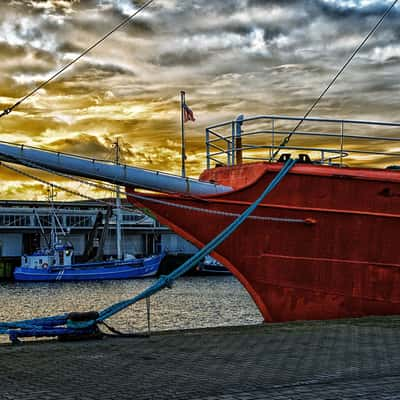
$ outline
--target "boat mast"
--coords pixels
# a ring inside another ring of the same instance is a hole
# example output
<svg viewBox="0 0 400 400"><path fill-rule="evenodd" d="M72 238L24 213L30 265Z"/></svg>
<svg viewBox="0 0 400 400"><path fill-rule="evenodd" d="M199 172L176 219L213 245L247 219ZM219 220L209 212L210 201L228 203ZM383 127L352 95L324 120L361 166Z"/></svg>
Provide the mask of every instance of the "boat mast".
<svg viewBox="0 0 400 400"><path fill-rule="evenodd" d="M117 183L115 186L116 200L116 208L115 212L116 218L116 240L117 254L117 258L119 261L122 257L121 250L121 204L120 191L120 187ZM120 161L120 154L119 139L117 136L115 144L115 164L118 165Z"/></svg>
<svg viewBox="0 0 400 400"><path fill-rule="evenodd" d="M55 197L54 190L54 186L53 188L52 184L48 190L48 198L50 203L51 209L51 229L50 244L50 248L54 248L57 242L56 223L55 219L54 198Z"/></svg>

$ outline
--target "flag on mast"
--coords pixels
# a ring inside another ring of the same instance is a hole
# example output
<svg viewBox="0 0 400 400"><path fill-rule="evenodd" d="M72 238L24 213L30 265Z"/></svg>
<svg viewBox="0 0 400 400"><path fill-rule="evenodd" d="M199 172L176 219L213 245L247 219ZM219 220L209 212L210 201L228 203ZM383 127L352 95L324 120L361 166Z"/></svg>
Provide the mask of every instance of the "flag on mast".
<svg viewBox="0 0 400 400"><path fill-rule="evenodd" d="M185 131L184 124L189 121L195 122L195 118L193 112L188 106L186 103L185 91L181 91L180 93L181 97L181 131L182 139L181 143L182 145L181 154L182 162L181 160L182 173L182 177L186 177L186 168L185 163L186 159L185 140Z"/></svg>
<svg viewBox="0 0 400 400"><path fill-rule="evenodd" d="M192 110L188 107L186 103L184 102L182 106L183 108L183 115L184 123L190 121L194 122L195 120L194 114Z"/></svg>

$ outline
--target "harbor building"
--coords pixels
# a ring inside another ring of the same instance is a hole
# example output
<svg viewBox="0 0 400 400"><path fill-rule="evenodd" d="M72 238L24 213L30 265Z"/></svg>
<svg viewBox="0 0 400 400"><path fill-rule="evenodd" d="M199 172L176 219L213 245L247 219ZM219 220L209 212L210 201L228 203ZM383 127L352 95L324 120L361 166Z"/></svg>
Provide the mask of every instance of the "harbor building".
<svg viewBox="0 0 400 400"><path fill-rule="evenodd" d="M17 265L22 255L31 253L38 248L45 248L50 241L52 229L56 232L58 238L70 242L73 246L77 260L84 259L85 254L98 252L106 258L116 257L117 253L116 228L116 211L105 203L112 203L113 199L107 199L104 203L92 201L55 201L51 203L47 201L34 201L4 200L0 201L0 263L4 269L4 265ZM139 256L145 256L163 251L173 256L191 255L197 250L194 246L171 231L166 227L159 224L156 220L133 208L123 200L121 212L121 248L123 252ZM6 273L0 269L0 277ZM101 237L106 230L104 238Z"/></svg>

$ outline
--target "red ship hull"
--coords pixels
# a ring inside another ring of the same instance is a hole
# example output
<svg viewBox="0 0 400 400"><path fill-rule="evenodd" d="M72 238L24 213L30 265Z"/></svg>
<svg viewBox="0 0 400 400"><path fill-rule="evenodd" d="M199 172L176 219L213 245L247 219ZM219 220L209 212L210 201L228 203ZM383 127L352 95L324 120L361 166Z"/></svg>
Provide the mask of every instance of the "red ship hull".
<svg viewBox="0 0 400 400"><path fill-rule="evenodd" d="M400 173L388 170L358 169L299 164L293 168L278 186L266 198L253 214L256 218L248 218L212 255L231 270L248 291L258 306L265 320L272 322L295 320L328 319L372 315L400 314L400 243L397 239L400 231ZM282 164L257 163L205 170L200 179L234 187L233 191L217 195L197 197L175 194L142 194L138 197L128 197L132 203L152 214L161 222L198 247L202 247L216 236L256 199L280 169ZM132 195L138 194L130 187Z"/></svg>

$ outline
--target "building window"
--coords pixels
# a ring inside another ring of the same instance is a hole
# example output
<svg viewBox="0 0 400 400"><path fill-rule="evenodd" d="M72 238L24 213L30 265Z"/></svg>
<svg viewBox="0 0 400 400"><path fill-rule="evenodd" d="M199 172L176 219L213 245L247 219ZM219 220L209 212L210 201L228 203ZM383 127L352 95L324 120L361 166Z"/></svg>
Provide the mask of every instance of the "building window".
<svg viewBox="0 0 400 400"><path fill-rule="evenodd" d="M92 226L92 224L91 217L89 216L69 215L67 215L66 220L66 225L69 227L87 227Z"/></svg>
<svg viewBox="0 0 400 400"><path fill-rule="evenodd" d="M51 226L51 220L49 216L47 215L43 216L39 216L39 219L42 226Z"/></svg>

